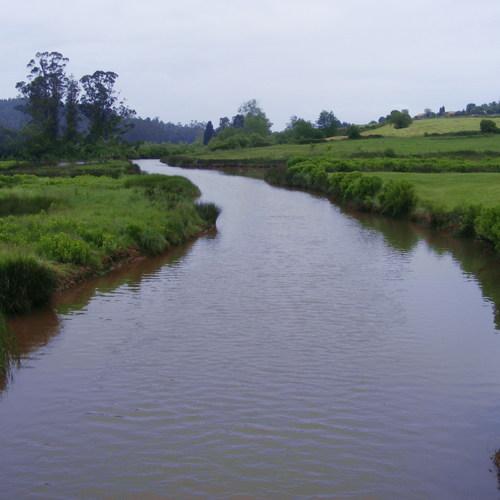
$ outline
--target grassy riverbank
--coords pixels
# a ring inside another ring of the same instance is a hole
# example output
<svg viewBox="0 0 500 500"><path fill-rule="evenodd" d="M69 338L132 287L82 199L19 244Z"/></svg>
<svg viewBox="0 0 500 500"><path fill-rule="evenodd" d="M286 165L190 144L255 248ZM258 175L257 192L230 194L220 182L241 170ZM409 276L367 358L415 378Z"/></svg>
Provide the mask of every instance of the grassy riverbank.
<svg viewBox="0 0 500 500"><path fill-rule="evenodd" d="M187 156L164 158L167 163L203 168L221 165L227 170L232 161L237 171L281 163L277 167L265 169L267 181L275 184L309 190L325 194L338 203L351 206L360 210L375 212L394 217L406 217L453 233L481 238L490 242L500 251L500 139L498 135L475 135L468 137L389 137L385 138L337 141L307 145L286 145L213 152L200 152ZM460 127L469 122L454 123L435 120L441 125L445 123Z"/></svg>
<svg viewBox="0 0 500 500"><path fill-rule="evenodd" d="M153 175L130 175L109 176L109 165L94 165L93 169L101 169L104 175L86 175L73 177L69 167L65 167L69 176L45 177L26 175L0 176L0 311L7 313L24 312L47 301L55 289L69 286L86 276L104 272L122 262L143 255L155 255L182 243L214 225L218 213L215 207L195 203L199 189L184 177Z"/></svg>
<svg viewBox="0 0 500 500"><path fill-rule="evenodd" d="M372 174L357 172L333 172L326 163L308 160L296 163L284 169L275 169L268 172L267 180L273 184L310 190L324 194L340 204L348 205L360 210L374 212L393 217L404 217L464 236L478 237L489 242L500 252L500 174L453 174L441 173L431 174L387 172Z"/></svg>

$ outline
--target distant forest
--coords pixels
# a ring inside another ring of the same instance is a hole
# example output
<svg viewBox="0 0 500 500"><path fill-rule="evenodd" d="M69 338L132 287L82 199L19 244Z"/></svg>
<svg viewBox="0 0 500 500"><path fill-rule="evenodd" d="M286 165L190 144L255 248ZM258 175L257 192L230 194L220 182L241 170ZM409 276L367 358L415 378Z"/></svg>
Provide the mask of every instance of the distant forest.
<svg viewBox="0 0 500 500"><path fill-rule="evenodd" d="M127 121L132 127L123 134L122 139L128 142L146 142L159 143L168 142L177 144L180 143L193 143L202 138L205 127L205 123L194 122L187 124L176 124L169 122L164 122L157 118L154 119L133 117ZM25 100L21 98L13 98L9 99L0 99L0 128L5 135L8 131L17 132L21 130L29 121L29 116L19 109L25 104ZM84 122L84 118L80 121Z"/></svg>

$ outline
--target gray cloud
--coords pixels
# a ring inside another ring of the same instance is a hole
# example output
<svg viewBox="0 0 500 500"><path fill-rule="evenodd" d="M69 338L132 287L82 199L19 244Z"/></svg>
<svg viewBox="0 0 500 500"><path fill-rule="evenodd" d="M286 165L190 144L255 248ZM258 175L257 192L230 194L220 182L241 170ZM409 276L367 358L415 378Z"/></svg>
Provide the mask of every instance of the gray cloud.
<svg viewBox="0 0 500 500"><path fill-rule="evenodd" d="M0 96L15 96L14 84L25 76L25 64L38 50L59 50L71 59L70 69L77 77L96 69L110 69L120 74L119 86L130 104L141 115L157 116L172 121L206 120L234 114L241 101L254 97L258 99L277 128L281 128L293 113L313 120L322 108L334 109L341 119L362 122L376 118L394 108L405 107L416 113L427 107L436 108L444 104L450 109L461 107L471 101L484 102L500 98L495 88L499 70L500 39L497 34L500 17L500 3L496 0L406 0L312 0L308 2L295 0L222 0L210 2L198 0L146 0L142 2L127 0L71 0L22 0L2 7L2 28L0 35L3 68L0 83Z"/></svg>

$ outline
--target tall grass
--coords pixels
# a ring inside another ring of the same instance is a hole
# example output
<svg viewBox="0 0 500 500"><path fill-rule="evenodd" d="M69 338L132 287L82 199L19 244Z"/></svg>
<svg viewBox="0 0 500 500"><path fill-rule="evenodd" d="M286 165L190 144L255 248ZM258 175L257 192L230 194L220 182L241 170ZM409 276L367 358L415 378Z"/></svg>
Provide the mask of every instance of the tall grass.
<svg viewBox="0 0 500 500"><path fill-rule="evenodd" d="M10 193L0 197L0 216L32 214L38 213L44 210L48 210L52 204L57 201L55 198L43 195L27 196L21 196L17 194L12 194Z"/></svg>
<svg viewBox="0 0 500 500"><path fill-rule="evenodd" d="M195 205L197 212L204 221L211 226L214 226L221 212L220 208L216 204L200 202Z"/></svg>
<svg viewBox="0 0 500 500"><path fill-rule="evenodd" d="M56 277L54 271L47 264L42 262L33 256L16 253L12 253L6 254L0 254L0 310L8 314L29 312L33 308L47 303L55 289L56 285Z"/></svg>

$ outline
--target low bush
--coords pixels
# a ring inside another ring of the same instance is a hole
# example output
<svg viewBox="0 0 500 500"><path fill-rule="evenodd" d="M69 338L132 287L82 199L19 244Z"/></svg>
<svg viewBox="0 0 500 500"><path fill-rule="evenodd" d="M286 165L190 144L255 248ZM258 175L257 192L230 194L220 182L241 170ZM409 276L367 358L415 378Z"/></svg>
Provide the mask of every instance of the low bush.
<svg viewBox="0 0 500 500"><path fill-rule="evenodd" d="M417 198L414 186L408 182L403 180L399 181L395 181L391 180L384 185L379 196L380 209L383 214L393 217L399 217L409 215L417 205Z"/></svg>
<svg viewBox="0 0 500 500"><path fill-rule="evenodd" d="M483 209L476 219L475 228L477 235L489 241L494 245L496 250L500 252L500 206L495 208L491 208Z"/></svg>
<svg viewBox="0 0 500 500"><path fill-rule="evenodd" d="M211 226L215 226L217 220L219 216L221 211L219 207L213 203L206 203L200 202L195 205L196 210L198 214L205 222Z"/></svg>

